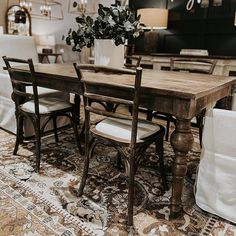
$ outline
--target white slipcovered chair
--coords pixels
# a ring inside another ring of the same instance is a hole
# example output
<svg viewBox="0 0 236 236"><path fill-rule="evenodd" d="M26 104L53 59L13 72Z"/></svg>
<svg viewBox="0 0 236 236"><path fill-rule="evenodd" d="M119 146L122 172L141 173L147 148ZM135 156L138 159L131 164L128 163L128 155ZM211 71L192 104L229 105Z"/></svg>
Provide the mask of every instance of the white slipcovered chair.
<svg viewBox="0 0 236 236"><path fill-rule="evenodd" d="M196 204L204 210L217 215L232 222L236 223L236 111L232 111L219 109L211 109L206 116L203 134L203 143L202 154L197 177L196 188Z"/></svg>
<svg viewBox="0 0 236 236"><path fill-rule="evenodd" d="M232 102L232 107L231 107L233 111L236 111L236 83L235 83L233 91Z"/></svg>
<svg viewBox="0 0 236 236"><path fill-rule="evenodd" d="M5 65L5 64L1 56L16 57L14 58L25 59L31 58L36 65L38 62L38 56L35 43L34 38L29 36L7 35L0 35L0 83L1 81L0 90L0 127L13 133L16 133L15 107L15 105L11 98L12 91L12 87L8 71L2 69ZM69 101L69 94L50 89L39 87L39 97L48 96L63 98ZM34 134L32 125L30 121L26 120L24 126L24 132L25 136L31 136ZM63 117L58 117L57 121L58 127L64 126L69 123L67 118ZM53 128L52 121L46 128L47 131ZM30 93L33 91L26 91Z"/></svg>

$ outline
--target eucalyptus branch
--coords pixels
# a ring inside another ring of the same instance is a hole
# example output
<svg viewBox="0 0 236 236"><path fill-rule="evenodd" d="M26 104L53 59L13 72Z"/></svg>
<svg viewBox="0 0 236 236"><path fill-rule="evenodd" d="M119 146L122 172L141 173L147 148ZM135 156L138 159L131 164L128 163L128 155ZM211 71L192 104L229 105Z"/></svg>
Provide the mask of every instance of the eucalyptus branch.
<svg viewBox="0 0 236 236"><path fill-rule="evenodd" d="M76 17L76 22L78 23L78 27L77 31L73 30L74 31L70 30L66 38L66 43L73 46L71 50L77 51L81 51L83 47L91 47L94 43L94 39L113 39L116 45L124 44L126 39L134 39L141 35L143 32L140 26L140 16L136 17L135 13L129 10L128 8L119 6L105 7L101 4L99 4L98 12L98 16L94 20L89 16L83 15Z"/></svg>

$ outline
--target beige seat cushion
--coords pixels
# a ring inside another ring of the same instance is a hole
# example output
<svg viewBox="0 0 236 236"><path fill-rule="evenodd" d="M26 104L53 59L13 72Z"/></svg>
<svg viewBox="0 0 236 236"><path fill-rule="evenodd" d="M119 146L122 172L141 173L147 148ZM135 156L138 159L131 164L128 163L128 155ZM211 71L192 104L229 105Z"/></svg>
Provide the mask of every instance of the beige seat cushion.
<svg viewBox="0 0 236 236"><path fill-rule="evenodd" d="M71 104L60 99L52 97L45 97L39 99L39 110L40 114L50 113L51 112L64 109L69 108L72 106ZM35 113L34 101L32 100L30 100L22 105L21 108L23 110L27 112L34 113Z"/></svg>
<svg viewBox="0 0 236 236"><path fill-rule="evenodd" d="M130 142L131 136L132 121L130 120L119 119L111 118L106 118L100 122L96 125L95 130L106 135L106 136L110 136L111 138L120 139L124 140L126 142ZM137 140L141 140L146 138L159 131L160 127L159 126L148 121L143 120L139 120L138 125L137 136Z"/></svg>
<svg viewBox="0 0 236 236"><path fill-rule="evenodd" d="M68 94L64 92L62 92L58 90L51 89L38 86L38 94L39 98L44 97L53 97L62 98L62 96L65 97L65 101L67 99L69 102L69 94ZM31 86L27 86L26 88L26 92L32 94L33 94L33 87Z"/></svg>

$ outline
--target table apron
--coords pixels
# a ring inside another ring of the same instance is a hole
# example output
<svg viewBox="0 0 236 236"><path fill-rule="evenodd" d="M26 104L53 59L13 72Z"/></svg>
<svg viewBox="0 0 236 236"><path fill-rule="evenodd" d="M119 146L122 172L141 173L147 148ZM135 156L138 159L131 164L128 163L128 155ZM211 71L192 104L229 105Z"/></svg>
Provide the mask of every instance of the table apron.
<svg viewBox="0 0 236 236"><path fill-rule="evenodd" d="M140 106L161 112L169 113L177 117L184 119L192 119L195 115L199 114L202 110L210 105L214 105L215 102L225 97L230 96L231 92L231 84L223 89L216 90L216 91L210 94L200 97L196 99L176 97L176 96L165 95L153 94L141 94L141 99Z"/></svg>
<svg viewBox="0 0 236 236"><path fill-rule="evenodd" d="M161 112L169 113L173 115L182 119L191 119L203 109L217 101L222 98L229 96L231 92L232 87L231 84L223 88L216 89L209 94L203 96L195 99L178 97L176 96L158 94L153 92L149 93L146 89L141 95L140 102L140 106ZM45 79L42 75L38 74L36 76L38 80L38 86L59 90L64 92L73 93L81 95L82 94L81 83L75 78L69 78L61 76L49 75ZM112 90L111 88L107 88L103 87L102 89L100 88L97 89L103 94L109 96L116 94L124 98L125 97L130 99L130 91L123 88L117 91ZM18 75L22 80L22 77L25 81L29 80L28 75L30 74L20 72Z"/></svg>

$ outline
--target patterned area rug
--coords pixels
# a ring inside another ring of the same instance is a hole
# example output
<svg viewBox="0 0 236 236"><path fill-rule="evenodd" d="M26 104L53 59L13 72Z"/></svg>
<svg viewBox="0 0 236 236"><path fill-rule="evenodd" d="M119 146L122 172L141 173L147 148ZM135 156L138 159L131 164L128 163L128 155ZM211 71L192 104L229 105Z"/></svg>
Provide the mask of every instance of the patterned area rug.
<svg viewBox="0 0 236 236"><path fill-rule="evenodd" d="M219 236L226 235L231 236L236 235L236 226L216 216L205 212L198 208L194 202L193 188L195 172L200 153L198 144L195 144L193 149L189 154L189 169L185 183L183 200L185 215L174 220L169 220L169 204L171 189L165 192L163 190L158 165L158 159L154 156L154 146L148 150L146 158L136 176L134 219L134 228L126 228L127 198L127 180L123 173L115 167L116 151L100 145L96 150L90 168L89 176L83 197L76 196L81 177L84 157L79 155L74 142L72 130L61 131L59 137L60 141L56 144L53 137L44 138L42 142L42 160L40 174L36 174L33 169L34 165L34 145L30 143L21 146L18 155L12 155L15 140L14 136L0 129L0 180L0 208L0 235L92 235L123 236L127 235L142 236L146 235L151 236L173 236L186 235L191 236L202 235ZM169 143L165 141L165 163L169 185L171 185L171 167L173 152Z"/></svg>
<svg viewBox="0 0 236 236"><path fill-rule="evenodd" d="M36 236L40 235L47 236L56 236L61 235L65 236L74 235L91 235L89 229L85 232L83 225L74 217L73 217L65 211L55 206L40 195L36 193L22 181L18 180L2 170L0 170L0 217L1 221L0 234L1 236L18 235L32 235Z"/></svg>

